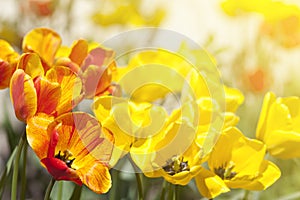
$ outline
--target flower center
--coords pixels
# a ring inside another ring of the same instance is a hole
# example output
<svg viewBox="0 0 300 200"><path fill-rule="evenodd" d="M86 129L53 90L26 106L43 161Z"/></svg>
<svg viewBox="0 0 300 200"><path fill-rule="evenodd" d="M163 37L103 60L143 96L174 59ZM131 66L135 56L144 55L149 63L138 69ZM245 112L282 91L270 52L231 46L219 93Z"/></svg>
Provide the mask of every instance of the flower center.
<svg viewBox="0 0 300 200"><path fill-rule="evenodd" d="M60 150L56 156L55 154L55 158L57 158L65 162L68 167L71 168L72 168L71 166L73 162L75 159L76 158L71 159L69 158L73 156L73 154L68 150L64 150L62 155Z"/></svg>
<svg viewBox="0 0 300 200"><path fill-rule="evenodd" d="M232 171L235 166L235 165L232 161L228 164L230 165L228 167L226 162L225 165L214 169L215 174L217 175L224 180L229 180L236 176L237 173L233 171Z"/></svg>
<svg viewBox="0 0 300 200"><path fill-rule="evenodd" d="M185 171L189 171L190 169L188 165L188 161L183 161L184 158L182 157L177 156L173 156L171 159L167 160L166 164L167 165L163 166L164 171L168 173L168 174L173 176L174 175L177 173Z"/></svg>

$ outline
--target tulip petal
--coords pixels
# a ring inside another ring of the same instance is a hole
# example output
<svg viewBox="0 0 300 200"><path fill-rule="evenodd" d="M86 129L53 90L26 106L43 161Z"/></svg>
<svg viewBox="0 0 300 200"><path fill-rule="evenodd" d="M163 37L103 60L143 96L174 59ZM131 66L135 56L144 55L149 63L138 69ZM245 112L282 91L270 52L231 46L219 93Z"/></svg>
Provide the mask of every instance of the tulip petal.
<svg viewBox="0 0 300 200"><path fill-rule="evenodd" d="M276 98L275 94L270 92L265 95L263 103L261 112L258 123L256 131L256 138L260 140L265 141L266 133L267 124L268 116L269 111L271 106L274 101L275 103Z"/></svg>
<svg viewBox="0 0 300 200"><path fill-rule="evenodd" d="M261 173L259 178L255 181L250 184L252 185L247 186L249 189L254 190L264 190L271 186L272 184L280 178L281 174L281 172L279 168L273 163L265 160L262 164L261 167Z"/></svg>
<svg viewBox="0 0 300 200"><path fill-rule="evenodd" d="M12 47L7 41L0 39L0 59L7 61L13 61L10 59L13 59L17 57L18 55Z"/></svg>
<svg viewBox="0 0 300 200"><path fill-rule="evenodd" d="M23 70L19 69L17 70L16 70L11 79L10 90L11 100L12 100L15 112L16 115L19 120L24 121L31 117L36 113L37 109L37 96L34 85L33 81L30 76L26 74Z"/></svg>
<svg viewBox="0 0 300 200"><path fill-rule="evenodd" d="M270 139L266 141L266 145L268 146L268 150L270 154L271 155L278 158L285 159L297 158L300 157L300 151L299 146L300 140L300 136L299 132L291 131L277 130L272 131L268 134L272 135Z"/></svg>
<svg viewBox="0 0 300 200"><path fill-rule="evenodd" d="M199 191L203 196L207 198L212 199L223 193L229 192L230 190L226 185L222 179L218 176L208 170L201 168L200 172L199 173L195 178L196 184Z"/></svg>
<svg viewBox="0 0 300 200"><path fill-rule="evenodd" d="M32 30L26 34L23 40L22 47L24 52L34 52L38 54L47 65L49 67L53 64L55 55L57 51L61 44L61 39L59 35L57 33L50 29L46 28L37 28Z"/></svg>
<svg viewBox="0 0 300 200"><path fill-rule="evenodd" d="M106 68L106 66L110 65L113 61L114 55L115 57L115 52L112 50L100 47L94 49L92 49L87 56L83 62L82 67L81 66L82 71L85 71L90 65L94 65L102 68Z"/></svg>
<svg viewBox="0 0 300 200"><path fill-rule="evenodd" d="M65 162L59 159L52 157L47 157L41 160L41 161L47 169L49 173L53 176L55 180L67 180L72 181L79 185L82 185L82 182L76 171L73 169L68 167Z"/></svg>
<svg viewBox="0 0 300 200"><path fill-rule="evenodd" d="M78 65L80 66L86 57L87 57L88 53L88 45L87 41L80 39L82 40L78 40L73 43L70 54L69 53L69 58Z"/></svg>
<svg viewBox="0 0 300 200"><path fill-rule="evenodd" d="M26 128L27 140L29 144L36 154L40 159L47 157L47 154L50 140L50 136L47 130L48 125L54 120L54 117L47 115L43 113L40 113L35 116L28 119Z"/></svg>
<svg viewBox="0 0 300 200"><path fill-rule="evenodd" d="M69 111L79 103L82 99L82 84L80 78L75 75L77 74L74 73L69 69L65 67L60 66L56 66L47 71L46 78L50 81L59 83L61 88L61 94L62 94L57 107L56 110L58 115Z"/></svg>
<svg viewBox="0 0 300 200"><path fill-rule="evenodd" d="M83 72L82 77L84 85L85 97L88 98L94 98L92 97L98 96L105 92L107 90L111 84L111 76L110 69L105 67L100 67L95 65L91 65Z"/></svg>
<svg viewBox="0 0 300 200"><path fill-rule="evenodd" d="M244 97L242 93L237 89L233 88L230 88L225 86L225 90L226 106L226 111L229 112L235 112L238 108L244 101Z"/></svg>
<svg viewBox="0 0 300 200"><path fill-rule="evenodd" d="M34 53L27 53L22 55L18 63L18 69L23 69L25 72L26 73L32 77L32 79L36 78L38 76L44 76L44 69L40 59L38 55Z"/></svg>
<svg viewBox="0 0 300 200"><path fill-rule="evenodd" d="M9 84L12 76L16 68L16 66L15 65L11 65L7 62L2 60L1 59L0 57L0 89L4 89L10 86L9 85Z"/></svg>
<svg viewBox="0 0 300 200"><path fill-rule="evenodd" d="M87 158L88 159L87 155L92 154L94 160L96 159L104 163L108 163L110 158L113 146L113 139L109 133L102 131L100 125L96 119L90 115L85 113L79 112L74 113L67 113L60 116L56 118L54 122L50 124L48 128L48 132L57 131L59 139L56 147L56 151L55 156L59 151L63 152L66 150L70 151L75 159L72 166L76 169L82 168L87 162L88 164Z"/></svg>
<svg viewBox="0 0 300 200"><path fill-rule="evenodd" d="M248 190L264 190L271 186L274 182L278 180L281 175L280 169L273 163L269 161L265 160L261 163L261 165L259 175L259 176L254 179L251 180L251 179L246 180L246 179L239 181L232 182L228 182L227 185L232 188L242 188Z"/></svg>
<svg viewBox="0 0 300 200"><path fill-rule="evenodd" d="M99 162L95 161L93 162L86 163L85 167L81 168L82 169L77 170L77 172L83 183L90 188L90 189L99 194L105 193L110 189L111 185L111 177L108 168Z"/></svg>
<svg viewBox="0 0 300 200"><path fill-rule="evenodd" d="M47 114L52 115L56 114L55 111L58 105L59 101L61 97L61 89L59 84L55 82L51 82L44 78L39 77L34 82L37 94L37 99L38 103L37 112L42 112Z"/></svg>
<svg viewBox="0 0 300 200"><path fill-rule="evenodd" d="M16 66L18 55L7 41L3 40L0 39L0 89L8 88L12 75L16 69Z"/></svg>

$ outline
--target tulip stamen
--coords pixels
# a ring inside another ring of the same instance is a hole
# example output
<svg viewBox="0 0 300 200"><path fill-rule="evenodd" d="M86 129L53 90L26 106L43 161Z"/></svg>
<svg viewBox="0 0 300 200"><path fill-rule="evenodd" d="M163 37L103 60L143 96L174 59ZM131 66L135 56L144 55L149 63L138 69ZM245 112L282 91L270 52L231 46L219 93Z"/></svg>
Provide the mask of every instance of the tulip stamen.
<svg viewBox="0 0 300 200"><path fill-rule="evenodd" d="M217 175L224 180L229 180L235 177L237 173L233 171L233 169L235 166L236 165L232 162L230 162L228 167L227 164L223 165L220 167L214 169L215 174Z"/></svg>
<svg viewBox="0 0 300 200"><path fill-rule="evenodd" d="M72 165L74 160L75 160L75 158L71 159L69 158L73 156L73 154L68 150L64 150L62 155L60 150L56 156L55 154L55 158L57 158L65 162L68 167L71 168L72 168L71 165Z"/></svg>
<svg viewBox="0 0 300 200"><path fill-rule="evenodd" d="M168 174L173 176L174 175L180 172L187 171L191 170L190 169L188 163L188 161L183 161L184 159L183 157L175 156L174 155L171 159L167 160L166 164L167 165L163 166L164 171L168 173Z"/></svg>

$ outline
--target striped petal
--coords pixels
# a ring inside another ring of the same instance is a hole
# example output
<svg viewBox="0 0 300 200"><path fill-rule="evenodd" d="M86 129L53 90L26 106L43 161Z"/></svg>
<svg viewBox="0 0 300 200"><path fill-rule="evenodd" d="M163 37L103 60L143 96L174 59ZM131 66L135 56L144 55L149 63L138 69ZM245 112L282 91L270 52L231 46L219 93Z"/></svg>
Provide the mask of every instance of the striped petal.
<svg viewBox="0 0 300 200"><path fill-rule="evenodd" d="M8 87L9 87L10 80L16 68L16 66L15 65L11 65L7 62L2 60L1 59L0 57L0 89L4 89Z"/></svg>
<svg viewBox="0 0 300 200"><path fill-rule="evenodd" d="M51 69L47 72L46 77L49 81L58 83L60 85L61 89L61 94L63 94L60 99L58 105L56 109L57 113L57 115L70 111L71 109L77 105L77 104L82 98L81 91L82 93L82 84L80 78L77 77L75 73L74 73L69 69L65 67L60 66L56 66Z"/></svg>
<svg viewBox="0 0 300 200"><path fill-rule="evenodd" d="M35 116L29 119L28 118L26 129L27 139L29 144L36 154L40 159L45 158L47 155L49 144L50 139L50 135L48 134L47 129L48 125L53 121L54 117L47 115L43 113L40 113Z"/></svg>
<svg viewBox="0 0 300 200"><path fill-rule="evenodd" d="M99 194L105 193L110 189L111 185L111 177L108 168L99 162L92 162L86 163L85 167L81 168L82 169L77 170L77 172L83 183L90 188L90 189Z"/></svg>
<svg viewBox="0 0 300 200"><path fill-rule="evenodd" d="M52 115L56 114L55 111L58 105L59 101L61 97L61 89L59 84L55 82L51 82L46 79L42 77L38 77L34 82L37 94L37 101L38 103L37 112L42 112L47 114Z"/></svg>
<svg viewBox="0 0 300 200"><path fill-rule="evenodd" d="M113 146L113 137L106 132L103 132L99 123L95 118L88 114L81 112L77 112L75 113L67 113L62 115L55 119L55 121L49 125L48 132L51 132L55 129L58 133L59 140L56 147L55 152L55 156L59 151L64 152L62 151L66 150L70 151L75 159L73 165L74 163L74 168L78 169L84 167L87 163L91 161L89 156L91 153L94 162L97 158L97 160L107 164L110 158Z"/></svg>
<svg viewBox="0 0 300 200"><path fill-rule="evenodd" d="M10 94L13 104L16 116L19 120L26 122L27 119L31 117L36 113L37 109L37 96L34 85L33 81L30 76L26 74L23 70L19 69L17 70L16 70L11 79L10 90Z"/></svg>
<svg viewBox="0 0 300 200"><path fill-rule="evenodd" d="M32 30L24 36L22 47L24 52L34 52L38 54L46 64L49 67L53 64L54 58L57 51L61 44L61 39L59 35L57 33L50 29L46 28L37 28Z"/></svg>

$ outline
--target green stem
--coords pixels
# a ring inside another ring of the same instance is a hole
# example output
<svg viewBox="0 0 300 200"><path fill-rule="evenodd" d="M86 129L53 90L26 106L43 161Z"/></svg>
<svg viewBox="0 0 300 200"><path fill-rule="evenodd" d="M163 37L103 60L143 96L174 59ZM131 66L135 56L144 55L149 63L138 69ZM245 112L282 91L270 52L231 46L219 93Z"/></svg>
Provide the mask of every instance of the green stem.
<svg viewBox="0 0 300 200"><path fill-rule="evenodd" d="M162 187L162 192L161 193L160 200L164 200L165 199L165 195L166 191L167 181L164 179Z"/></svg>
<svg viewBox="0 0 300 200"><path fill-rule="evenodd" d="M129 157L129 159L135 173L136 181L137 181L138 193L138 198L139 200L143 200L143 186L142 179L141 175L143 174L139 173L139 169L138 168L133 161L131 157Z"/></svg>
<svg viewBox="0 0 300 200"><path fill-rule="evenodd" d="M50 195L53 187L55 183L56 182L54 178L52 177L47 188L45 193L44 200L50 200Z"/></svg>
<svg viewBox="0 0 300 200"><path fill-rule="evenodd" d="M248 200L249 195L250 191L249 190L245 190L243 199L241 200Z"/></svg>
<svg viewBox="0 0 300 200"><path fill-rule="evenodd" d="M2 199L2 197L5 185L7 178L10 174L11 168L13 164L14 159L18 148L16 147L18 146L16 146L10 157L7 162L5 167L2 173L0 181L0 199Z"/></svg>
<svg viewBox="0 0 300 200"><path fill-rule="evenodd" d="M111 169L112 181L112 188L110 189L109 196L109 200L121 199L119 198L121 197L117 194L119 194L118 191L119 175L119 171L114 169Z"/></svg>
<svg viewBox="0 0 300 200"><path fill-rule="evenodd" d="M26 140L26 135L25 130L23 134L24 135L22 135L18 145L18 147L15 160L14 163L13 175L12 182L11 199L12 200L16 200L17 198L17 193L18 177L19 165L19 161L21 156L22 148Z"/></svg>
<svg viewBox="0 0 300 200"><path fill-rule="evenodd" d="M143 187L142 182L141 173L137 173L139 172L135 173L136 181L137 181L138 191L138 198L139 200L143 200Z"/></svg>
<svg viewBox="0 0 300 200"><path fill-rule="evenodd" d="M174 193L173 190L173 184L169 183L168 194L168 200L173 200Z"/></svg>
<svg viewBox="0 0 300 200"><path fill-rule="evenodd" d="M27 157L27 153L28 145L26 141L23 148L23 162L21 174L22 179L21 180L21 192L20 199L23 200L25 199L26 195L26 182L27 184L26 175L26 169Z"/></svg>
<svg viewBox="0 0 300 200"><path fill-rule="evenodd" d="M82 192L82 186L76 184L73 191L72 196L71 195L70 200L79 200Z"/></svg>
<svg viewBox="0 0 300 200"><path fill-rule="evenodd" d="M175 185L174 192L174 198L175 200L179 200L180 199L179 196L179 185Z"/></svg>
<svg viewBox="0 0 300 200"><path fill-rule="evenodd" d="M58 186L57 184L58 189L57 196L57 200L62 200L63 188L63 183L65 182L62 181L58 182Z"/></svg>

